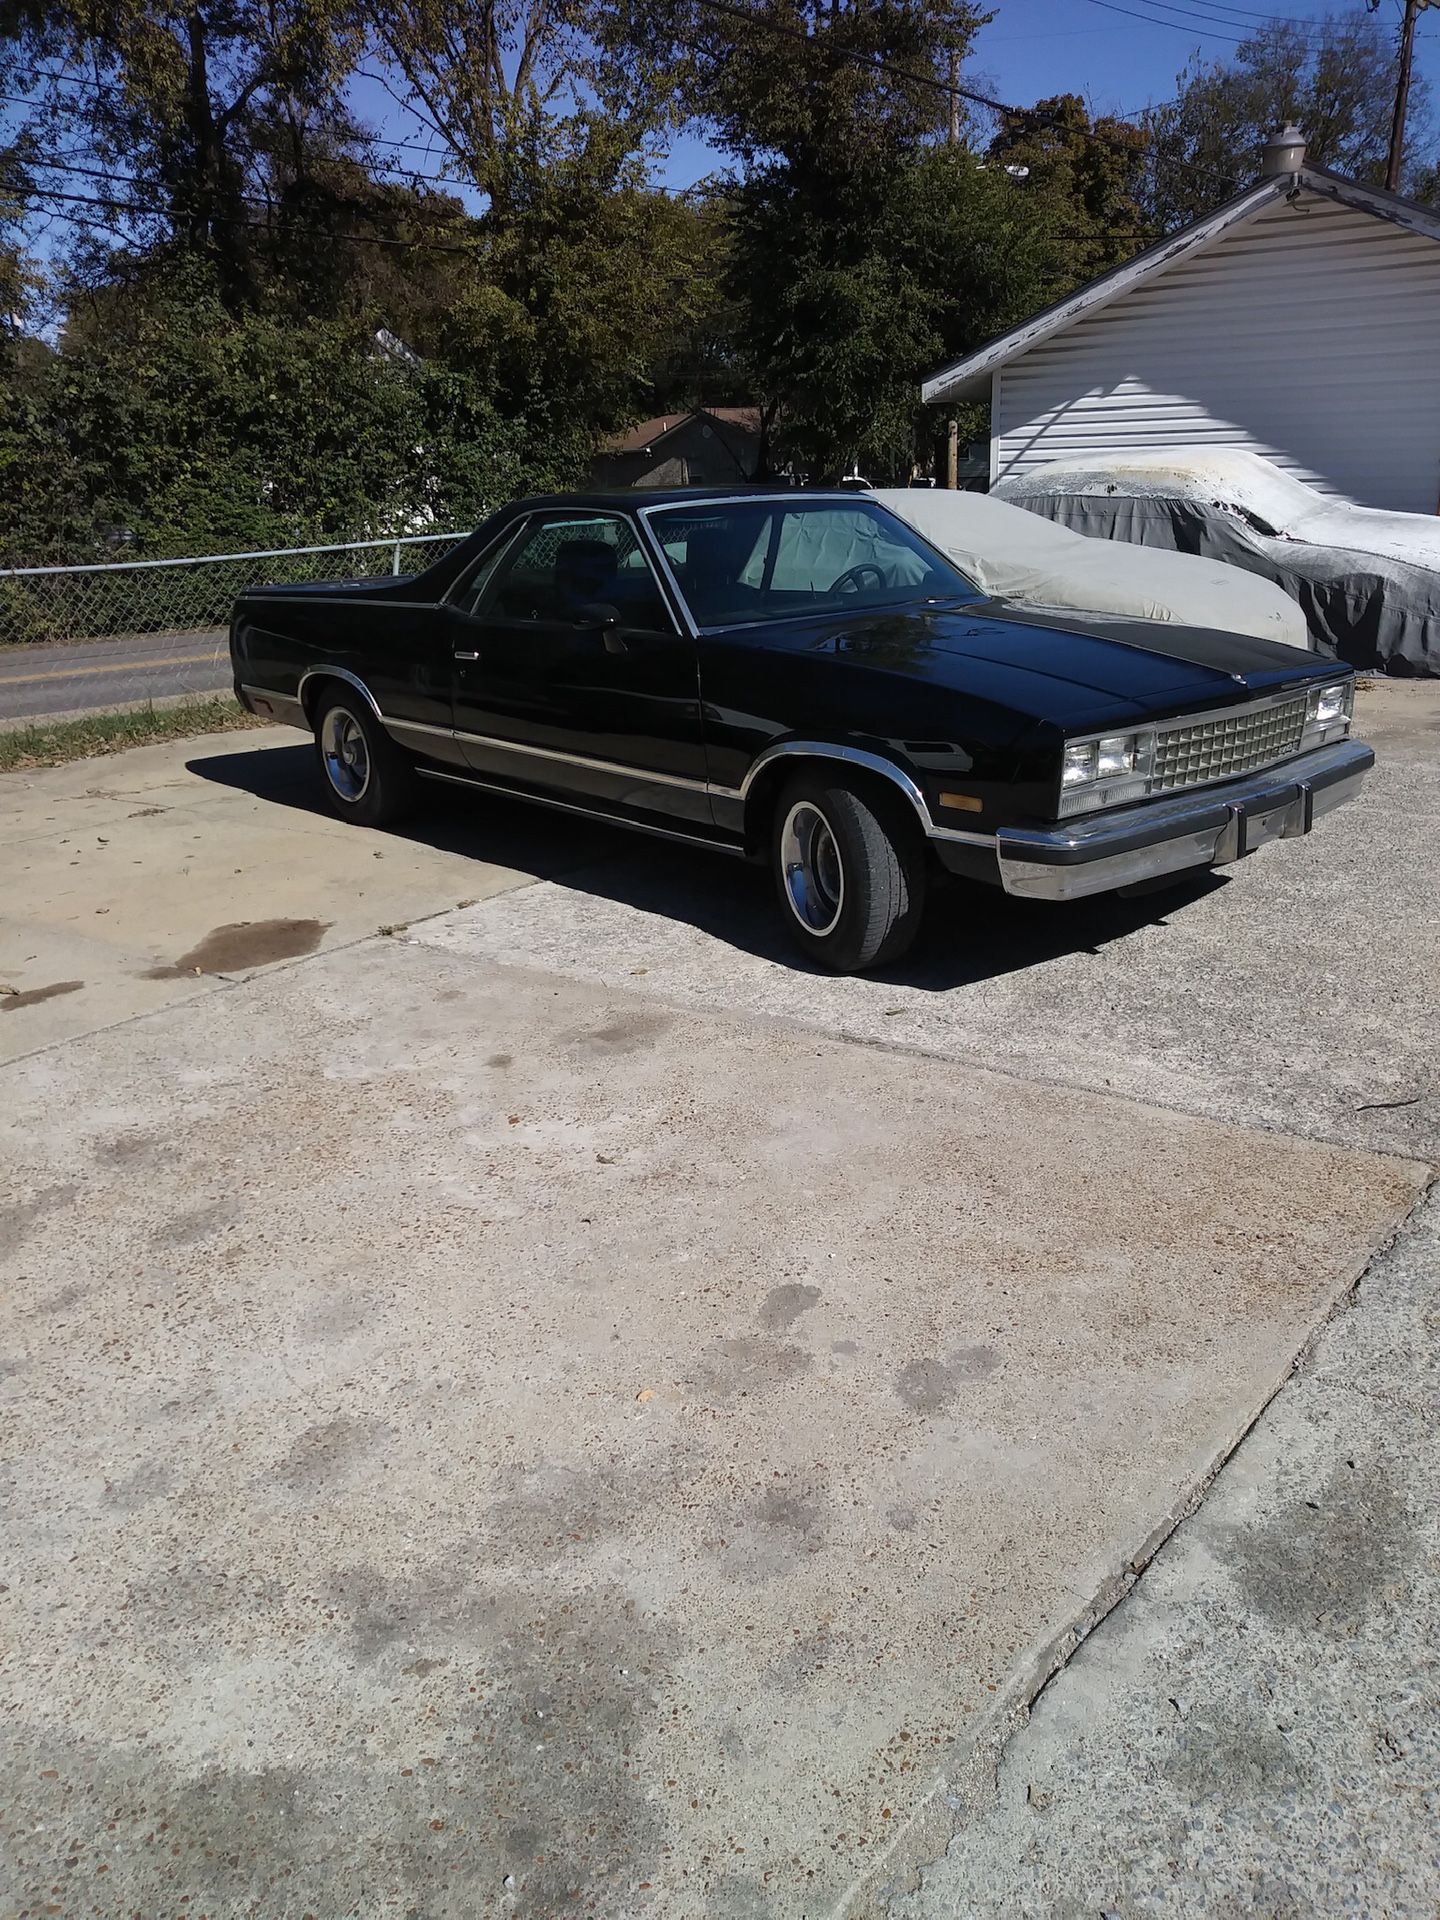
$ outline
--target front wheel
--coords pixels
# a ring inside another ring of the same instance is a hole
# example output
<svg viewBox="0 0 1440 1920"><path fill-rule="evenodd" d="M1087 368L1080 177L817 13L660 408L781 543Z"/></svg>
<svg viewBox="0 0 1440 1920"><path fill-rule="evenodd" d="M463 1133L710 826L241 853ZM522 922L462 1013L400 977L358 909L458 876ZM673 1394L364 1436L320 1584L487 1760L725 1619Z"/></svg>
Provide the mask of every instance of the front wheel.
<svg viewBox="0 0 1440 1920"><path fill-rule="evenodd" d="M803 775L788 783L777 804L772 832L772 860L783 911L793 938L812 961L838 973L856 972L896 961L913 945L923 914L927 874L924 842L917 823L900 798L875 785Z"/></svg>
<svg viewBox="0 0 1440 1920"><path fill-rule="evenodd" d="M358 694L337 691L323 695L316 723L316 754L332 810L341 818L373 828L403 817L414 806L416 782L412 765Z"/></svg>

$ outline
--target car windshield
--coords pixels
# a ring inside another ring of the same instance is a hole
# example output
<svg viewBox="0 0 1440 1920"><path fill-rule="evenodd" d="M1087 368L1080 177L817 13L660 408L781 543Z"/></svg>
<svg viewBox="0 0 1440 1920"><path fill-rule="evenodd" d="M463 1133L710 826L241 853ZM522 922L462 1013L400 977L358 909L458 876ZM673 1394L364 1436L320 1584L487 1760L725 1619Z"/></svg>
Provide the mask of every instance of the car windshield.
<svg viewBox="0 0 1440 1920"><path fill-rule="evenodd" d="M837 501L794 498L707 503L652 510L647 519L665 552L697 625L703 628L809 613L882 609L928 599L971 599L978 588L917 534L882 508L856 500Z"/></svg>

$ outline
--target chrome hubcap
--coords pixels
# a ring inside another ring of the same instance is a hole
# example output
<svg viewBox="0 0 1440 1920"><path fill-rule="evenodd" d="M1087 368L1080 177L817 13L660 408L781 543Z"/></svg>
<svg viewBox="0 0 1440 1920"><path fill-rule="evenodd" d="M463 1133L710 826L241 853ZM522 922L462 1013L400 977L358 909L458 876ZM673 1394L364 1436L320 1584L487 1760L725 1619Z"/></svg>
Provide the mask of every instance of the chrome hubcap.
<svg viewBox="0 0 1440 1920"><path fill-rule="evenodd" d="M797 802L790 810L783 825L780 851L786 897L798 921L809 932L820 937L832 931L839 920L844 900L844 873L838 847L825 816L810 802Z"/></svg>
<svg viewBox="0 0 1440 1920"><path fill-rule="evenodd" d="M358 722L344 708L332 707L326 714L322 725L321 746L326 771L333 788L342 799L351 803L358 801L366 791L370 776L370 761L365 737Z"/></svg>

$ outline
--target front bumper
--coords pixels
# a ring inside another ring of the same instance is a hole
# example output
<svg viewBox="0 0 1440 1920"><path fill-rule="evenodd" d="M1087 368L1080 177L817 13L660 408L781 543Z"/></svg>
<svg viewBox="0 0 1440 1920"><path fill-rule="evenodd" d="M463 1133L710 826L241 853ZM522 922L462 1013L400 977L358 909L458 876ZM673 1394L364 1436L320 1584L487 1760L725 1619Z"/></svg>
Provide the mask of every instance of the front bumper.
<svg viewBox="0 0 1440 1920"><path fill-rule="evenodd" d="M1374 760L1373 750L1359 742L1345 741L1236 781L1044 829L1000 828L995 837L1000 876L1006 892L1028 898L1066 900L1143 883L1173 873L1232 862L1272 840L1307 834L1317 818L1355 795Z"/></svg>

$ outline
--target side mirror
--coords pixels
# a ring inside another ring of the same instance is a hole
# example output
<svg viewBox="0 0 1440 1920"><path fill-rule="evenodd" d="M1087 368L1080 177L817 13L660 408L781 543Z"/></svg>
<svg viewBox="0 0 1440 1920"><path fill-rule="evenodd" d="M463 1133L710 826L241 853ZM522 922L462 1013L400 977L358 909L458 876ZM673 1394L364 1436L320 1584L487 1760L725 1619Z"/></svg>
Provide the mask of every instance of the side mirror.
<svg viewBox="0 0 1440 1920"><path fill-rule="evenodd" d="M584 630L600 632L606 652L619 654L627 650L619 631L621 615L619 611L613 604L596 602L581 606L576 615L576 626Z"/></svg>

